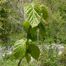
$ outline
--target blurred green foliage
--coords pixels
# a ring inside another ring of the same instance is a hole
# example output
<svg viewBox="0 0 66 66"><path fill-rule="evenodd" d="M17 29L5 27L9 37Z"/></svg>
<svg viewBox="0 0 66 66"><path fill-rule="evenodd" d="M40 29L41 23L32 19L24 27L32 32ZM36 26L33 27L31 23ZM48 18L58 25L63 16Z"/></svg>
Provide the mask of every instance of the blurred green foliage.
<svg viewBox="0 0 66 66"><path fill-rule="evenodd" d="M43 25L42 20L41 21L40 25L37 26L41 28L39 33L38 34L38 38L36 32L36 28L34 29L32 28L30 32L29 31L29 35L28 37L32 39L33 39L34 42L37 38L38 39L37 43L39 44L39 41L42 40L41 43L42 44L46 44L44 43L48 44L49 42L49 44L53 43L66 44L66 0L33 0L38 3L40 2L45 5L46 5L49 13L49 16L44 23ZM27 36L24 30L23 29L22 24L24 20L24 16L23 18L24 15L21 10L22 9L24 5L19 1L21 0L0 0L0 45L6 46L6 51L7 49L8 51L7 46L13 46L14 42L21 39L22 38ZM66 59L65 50L64 52L59 58L61 59L59 60L58 61L58 57L53 57L57 54L54 53L54 51L53 49L51 53L47 50L46 50L41 53L43 54L41 54L39 59L37 63L37 61L33 61L28 64L27 63L26 61L22 61L22 66L66 66ZM18 60L17 63L14 59L14 61L9 60L5 61L6 60L1 60L0 62L0 66L17 66L17 65ZM43 9L42 8L43 15L41 15L45 18L44 16L48 16L47 15L45 12L44 7L42 7ZM35 5L38 8L36 9L35 7L36 12L37 10L39 15L40 15L40 11L38 10L42 10L40 8ZM26 3L30 3L32 1L28 0L23 0L25 4ZM31 26L33 24L33 28L36 25L34 24L32 23L31 22ZM34 20L34 19L31 21L37 21L36 19ZM29 24L25 25L28 26L29 29ZM58 62L62 62L63 63L58 63ZM26 58L29 60L31 59ZM36 14L35 18L37 16ZM50 57L47 56L50 55ZM37 24L39 24L38 22ZM30 34L31 32L31 36ZM42 34L42 38L41 36ZM41 46L40 48L42 48Z"/></svg>

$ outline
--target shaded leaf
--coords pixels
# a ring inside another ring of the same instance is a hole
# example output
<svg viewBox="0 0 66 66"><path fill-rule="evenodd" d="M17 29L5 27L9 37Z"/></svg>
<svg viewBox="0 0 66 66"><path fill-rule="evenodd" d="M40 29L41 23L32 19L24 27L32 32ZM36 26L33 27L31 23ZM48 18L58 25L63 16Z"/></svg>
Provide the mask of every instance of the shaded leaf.
<svg viewBox="0 0 66 66"><path fill-rule="evenodd" d="M3 25L1 21L0 23L0 28L2 28L2 24Z"/></svg>
<svg viewBox="0 0 66 66"><path fill-rule="evenodd" d="M42 40L43 39L44 41L46 33L45 25L44 25L41 23L39 23L38 27L31 28L30 30L30 34L28 35L30 35L30 39L32 39L34 41L38 40L37 39L38 36L39 40ZM39 31L36 30L40 29L39 30Z"/></svg>
<svg viewBox="0 0 66 66"><path fill-rule="evenodd" d="M43 39L44 41L46 34L46 29L44 24L40 23L38 26L39 30L39 39L42 40Z"/></svg>
<svg viewBox="0 0 66 66"><path fill-rule="evenodd" d="M29 52L33 58L37 60L38 59L40 54L40 50L39 50L38 46L34 45L35 44L30 44L29 47L29 51L31 52Z"/></svg>
<svg viewBox="0 0 66 66"><path fill-rule="evenodd" d="M48 10L46 6L45 5L41 5L41 9L42 17L44 20L48 18Z"/></svg>
<svg viewBox="0 0 66 66"><path fill-rule="evenodd" d="M27 56L25 56L28 63L30 62L31 58L32 57L28 54L25 55Z"/></svg>

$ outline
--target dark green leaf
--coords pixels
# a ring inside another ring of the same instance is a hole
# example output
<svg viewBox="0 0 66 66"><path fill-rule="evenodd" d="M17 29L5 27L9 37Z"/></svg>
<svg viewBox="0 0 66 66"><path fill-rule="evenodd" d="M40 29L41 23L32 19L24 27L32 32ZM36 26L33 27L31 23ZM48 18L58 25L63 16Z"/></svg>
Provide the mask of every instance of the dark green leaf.
<svg viewBox="0 0 66 66"><path fill-rule="evenodd" d="M46 6L45 5L41 5L41 8L42 18L47 19L48 17L48 10Z"/></svg>
<svg viewBox="0 0 66 66"><path fill-rule="evenodd" d="M25 55L27 56L25 56L28 63L30 62L31 58L32 57L28 54Z"/></svg>
<svg viewBox="0 0 66 66"><path fill-rule="evenodd" d="M35 44L30 44L29 47L29 51L31 52L29 52L33 58L37 60L38 59L40 54L40 50L39 50L38 46L34 45Z"/></svg>

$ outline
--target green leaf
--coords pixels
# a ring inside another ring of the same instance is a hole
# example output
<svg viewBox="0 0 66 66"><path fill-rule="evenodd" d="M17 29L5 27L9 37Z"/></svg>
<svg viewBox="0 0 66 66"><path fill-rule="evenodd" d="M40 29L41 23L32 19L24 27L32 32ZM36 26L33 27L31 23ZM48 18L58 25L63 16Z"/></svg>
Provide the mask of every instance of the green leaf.
<svg viewBox="0 0 66 66"><path fill-rule="evenodd" d="M0 0L0 4L2 4L6 2L6 0Z"/></svg>
<svg viewBox="0 0 66 66"><path fill-rule="evenodd" d="M39 6L41 7L42 18L45 20L48 18L48 8L44 5Z"/></svg>
<svg viewBox="0 0 66 66"><path fill-rule="evenodd" d="M38 25L40 22L40 16L36 9L38 8L36 7L35 9L35 5L36 4L32 3L30 4L24 7L26 8L24 9L26 17L27 17L27 21L29 21L31 26L34 27L38 26Z"/></svg>
<svg viewBox="0 0 66 66"><path fill-rule="evenodd" d="M24 21L26 22L23 22L23 26L27 29L30 27L30 23L28 21Z"/></svg>
<svg viewBox="0 0 66 66"><path fill-rule="evenodd" d="M38 60L40 54L40 50L39 50L38 46L34 45L35 44L30 44L29 47L29 52L34 59Z"/></svg>
<svg viewBox="0 0 66 66"><path fill-rule="evenodd" d="M40 41L42 38L44 41L46 34L46 29L44 24L40 23L38 26L39 30L39 37Z"/></svg>
<svg viewBox="0 0 66 66"><path fill-rule="evenodd" d="M44 25L41 23L39 23L38 27L31 28L30 30L30 34L28 35L30 35L30 39L34 41L36 41L38 37L39 40L44 40L46 35L45 25ZM36 30L40 29L39 30L39 31Z"/></svg>
<svg viewBox="0 0 66 66"><path fill-rule="evenodd" d="M2 28L2 24L3 25L1 21L0 23L0 28Z"/></svg>
<svg viewBox="0 0 66 66"><path fill-rule="evenodd" d="M32 3L27 5L26 5L24 9L25 13L24 11L26 18L26 19L30 24L32 27L33 28L37 26L38 26L39 22L40 24L41 18L43 20L47 19L48 15L47 7L44 6L44 5Z"/></svg>
<svg viewBox="0 0 66 66"><path fill-rule="evenodd" d="M31 28L30 31L30 36L31 34L30 39L34 41L35 40L37 40L37 28L35 27L36 28Z"/></svg>
<svg viewBox="0 0 66 66"><path fill-rule="evenodd" d="M7 16L7 10L6 10L3 8L1 8L0 13L1 18L7 18L8 14Z"/></svg>
<svg viewBox="0 0 66 66"><path fill-rule="evenodd" d="M25 55L27 56L25 56L28 63L30 62L31 58L32 57L28 54Z"/></svg>
<svg viewBox="0 0 66 66"><path fill-rule="evenodd" d="M22 39L17 41L16 41L14 45L14 49L13 54L15 58L16 59L20 59L24 57L26 52L26 41L28 40L24 39Z"/></svg>

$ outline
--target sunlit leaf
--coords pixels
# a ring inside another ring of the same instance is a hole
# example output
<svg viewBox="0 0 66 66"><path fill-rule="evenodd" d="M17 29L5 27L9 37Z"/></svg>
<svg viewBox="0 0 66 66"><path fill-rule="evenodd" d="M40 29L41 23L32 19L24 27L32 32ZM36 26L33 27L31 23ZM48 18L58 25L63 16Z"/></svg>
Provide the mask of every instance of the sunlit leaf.
<svg viewBox="0 0 66 66"><path fill-rule="evenodd" d="M41 11L42 15L41 13L43 19L47 19L48 17L48 10L46 6L45 5L41 5Z"/></svg>
<svg viewBox="0 0 66 66"><path fill-rule="evenodd" d="M22 39L17 41L16 41L14 45L14 49L13 54L14 55L16 59L20 59L24 57L26 52L26 41L28 40L24 39Z"/></svg>
<svg viewBox="0 0 66 66"><path fill-rule="evenodd" d="M38 26L38 24L39 24L41 19L43 19L43 20L47 18L48 16L48 12L45 6L38 4L32 3L30 4L26 6L25 6L24 10L25 12L26 20L30 22L30 25L33 27L31 28Z"/></svg>

